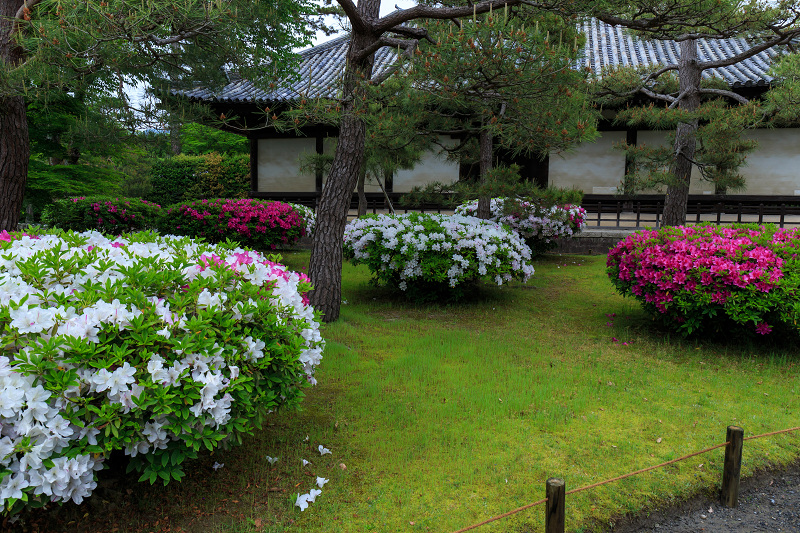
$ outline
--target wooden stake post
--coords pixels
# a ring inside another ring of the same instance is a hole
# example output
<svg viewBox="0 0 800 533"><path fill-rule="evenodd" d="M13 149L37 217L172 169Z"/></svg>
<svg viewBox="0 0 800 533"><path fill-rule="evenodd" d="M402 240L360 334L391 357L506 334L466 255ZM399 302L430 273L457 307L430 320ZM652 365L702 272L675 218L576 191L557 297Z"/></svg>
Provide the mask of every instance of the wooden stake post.
<svg viewBox="0 0 800 533"><path fill-rule="evenodd" d="M733 508L738 507L738 500L743 440L743 435L744 431L741 427L733 426L728 426L726 440L728 443L725 450L721 496L721 502L723 506Z"/></svg>
<svg viewBox="0 0 800 533"><path fill-rule="evenodd" d="M546 506L546 518L545 533L564 533L565 529L565 480L555 478L551 478L546 481L546 495L547 499Z"/></svg>

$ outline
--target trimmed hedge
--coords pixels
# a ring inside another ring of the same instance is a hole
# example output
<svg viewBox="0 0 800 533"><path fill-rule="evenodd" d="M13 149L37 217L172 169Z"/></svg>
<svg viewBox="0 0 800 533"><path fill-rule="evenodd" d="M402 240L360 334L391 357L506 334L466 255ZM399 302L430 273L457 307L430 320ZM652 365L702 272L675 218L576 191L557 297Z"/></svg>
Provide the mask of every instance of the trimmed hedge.
<svg viewBox="0 0 800 533"><path fill-rule="evenodd" d="M217 198L245 198L250 190L250 166L249 155L231 155L223 156L217 153L212 153L200 156L191 156L181 155L161 161L153 166L151 177L152 192L147 199L166 206L195 200Z"/></svg>
<svg viewBox="0 0 800 533"><path fill-rule="evenodd" d="M57 200L45 209L42 215L42 222L46 225L79 232L91 230L95 230L108 234L116 234L153 228L159 213L161 209L159 205L139 198L92 196L90 197L79 197Z"/></svg>

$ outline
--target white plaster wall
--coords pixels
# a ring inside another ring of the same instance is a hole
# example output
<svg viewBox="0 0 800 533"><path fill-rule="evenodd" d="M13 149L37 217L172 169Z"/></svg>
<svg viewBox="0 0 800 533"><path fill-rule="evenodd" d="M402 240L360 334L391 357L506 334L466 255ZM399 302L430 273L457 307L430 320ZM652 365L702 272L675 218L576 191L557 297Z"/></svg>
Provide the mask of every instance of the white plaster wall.
<svg viewBox="0 0 800 533"><path fill-rule="evenodd" d="M584 143L578 146L571 152L559 155L555 154L550 154L549 175L549 183L554 186L565 188L575 187L586 193L605 194L613 194L623 179L625 167L625 157L623 152L613 148L613 144L626 140L626 132L611 131L602 133L596 141L591 143Z"/></svg>
<svg viewBox="0 0 800 533"><path fill-rule="evenodd" d="M653 131L639 130L637 133L637 144L640 145L646 144L650 146L662 146L666 144L668 131ZM707 181L701 179L701 175L697 168L693 166L691 177L689 194L713 194L714 190L714 185ZM666 192L666 187L662 187L662 192ZM646 193L658 191L641 191Z"/></svg>
<svg viewBox="0 0 800 533"><path fill-rule="evenodd" d="M315 176L311 173L300 174L300 157L316 153L316 138L298 138L296 139L258 139L257 179L258 192L315 192Z"/></svg>
<svg viewBox="0 0 800 533"><path fill-rule="evenodd" d="M327 137L323 139L323 153L329 155L334 155L339 137ZM381 193L381 188L377 183L368 176L365 185L365 192L372 192ZM323 187L327 180L327 175L323 175ZM380 180L383 180L382 176Z"/></svg>
<svg viewBox="0 0 800 533"><path fill-rule="evenodd" d="M396 172L393 182L393 192L409 192L414 186L424 186L429 183L436 181L446 183L452 183L458 180L459 176L459 164L455 162L447 161L444 155L439 155L437 151L426 152L412 170L400 170ZM440 142L454 144L458 141L449 139L445 140L440 138Z"/></svg>
<svg viewBox="0 0 800 533"><path fill-rule="evenodd" d="M800 195L800 129L796 128L754 130L748 133L747 137L757 140L759 144L755 151L749 155L746 160L747 164L740 170L746 180L747 188L738 194L759 195Z"/></svg>

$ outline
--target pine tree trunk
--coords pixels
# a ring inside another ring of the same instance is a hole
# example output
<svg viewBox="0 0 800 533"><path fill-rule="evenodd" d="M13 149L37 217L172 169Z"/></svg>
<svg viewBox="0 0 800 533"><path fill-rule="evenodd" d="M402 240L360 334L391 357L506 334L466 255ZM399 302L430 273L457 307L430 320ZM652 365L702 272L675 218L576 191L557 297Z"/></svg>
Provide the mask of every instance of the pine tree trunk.
<svg viewBox="0 0 800 533"><path fill-rule="evenodd" d="M355 188L364 157L365 137L365 124L358 118L359 80L371 79L373 55L358 61L353 60L356 51L361 50L373 43L379 37L369 32L357 31L353 28L343 83L343 99L338 143L327 181L323 189L317 211L317 225L313 236L309 272L314 288L310 295L311 304L323 314L322 321L329 322L338 320L341 302L342 248L344 230L352 194ZM366 20L378 19L380 0L361 0L358 4L359 11Z"/></svg>
<svg viewBox="0 0 800 533"><path fill-rule="evenodd" d="M0 96L0 230L16 231L20 215L27 176L30 150L25 100L22 96ZM18 0L0 0L0 69L9 68L21 61L21 51L9 38L12 20L22 3Z"/></svg>
<svg viewBox="0 0 800 533"><path fill-rule="evenodd" d="M0 230L15 231L19 220L27 176L30 151L25 103L23 97L0 98Z"/></svg>
<svg viewBox="0 0 800 533"><path fill-rule="evenodd" d="M362 167L359 171L358 176L357 188L358 200L358 217L364 216L367 212L367 201L365 193L366 167L363 164Z"/></svg>
<svg viewBox="0 0 800 533"><path fill-rule="evenodd" d="M480 179L481 185L485 185L488 181L488 176L492 169L493 157L493 140L491 134L483 128L480 133L479 140L480 160L479 164L480 172ZM482 195L479 197L476 216L482 219L489 219L491 215L491 198L487 195Z"/></svg>
<svg viewBox="0 0 800 533"><path fill-rule="evenodd" d="M697 119L689 123L680 123L677 128L675 139L675 158L671 170L673 181L668 186L664 206L662 221L662 226L676 226L685 224L691 174L696 146L696 140L695 136L698 126ZM685 94L679 103L679 108L685 111L692 112L698 109L700 102L699 91L702 71L699 66L696 41L689 39L680 43L679 76L680 94Z"/></svg>
<svg viewBox="0 0 800 533"><path fill-rule="evenodd" d="M178 122L174 122L170 124L169 130L169 134L170 148L172 155L180 155L182 152L182 147L181 126Z"/></svg>

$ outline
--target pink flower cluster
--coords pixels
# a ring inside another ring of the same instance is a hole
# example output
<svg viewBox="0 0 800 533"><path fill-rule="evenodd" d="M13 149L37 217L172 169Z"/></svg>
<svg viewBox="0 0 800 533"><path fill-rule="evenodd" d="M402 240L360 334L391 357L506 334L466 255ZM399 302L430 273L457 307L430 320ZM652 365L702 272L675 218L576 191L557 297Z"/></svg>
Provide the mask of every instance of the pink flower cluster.
<svg viewBox="0 0 800 533"><path fill-rule="evenodd" d="M227 267L235 273L239 274L239 268L243 265L248 265L258 263L268 268L270 278L272 276L280 278L288 282L295 276L300 283L306 283L311 284L311 280L305 273L289 271L286 266L266 259L262 259L257 255L251 252L241 252L239 253L234 253L235 262L228 264L220 257L216 254L206 255L208 254L201 255L199 267L201 272L213 264L217 266ZM303 305L308 305L310 301L308 297L308 291L301 293ZM273 283L265 285L266 291L271 291Z"/></svg>
<svg viewBox="0 0 800 533"><path fill-rule="evenodd" d="M204 200L178 206L178 213L183 216L200 222L207 226L209 231L214 233L221 239L226 233L231 232L240 237L256 240L261 239L272 233L268 240L273 241L270 245L274 249L278 241L287 244L306 234L304 218L290 205L282 202L263 202L251 199L219 199L215 200ZM200 234L211 239L212 235Z"/></svg>
<svg viewBox="0 0 800 533"><path fill-rule="evenodd" d="M109 200L103 201L103 204L95 202L90 205L95 212L100 212L105 207L106 211L109 213L117 214L122 221L129 222L135 219L136 215L127 213L127 209L119 207L113 202ZM141 200L144 204L161 207L154 204ZM130 206L130 201L122 201L124 205ZM102 218L98 216L98 224L102 224ZM116 221L112 219L110 222L112 225L116 224ZM73 201L77 201L75 198Z"/></svg>
<svg viewBox="0 0 800 533"><path fill-rule="evenodd" d="M608 255L607 264L609 276L620 292L638 298L646 308L667 316L678 325L691 321L693 328L706 317L714 317L716 312L708 313L709 309L717 309L737 323L750 322L757 332L764 335L771 332L772 327L763 320L766 315L778 312L774 308L780 297L771 293L781 287L787 260L795 265L800 241L800 235L797 230L754 229L746 227L693 226L669 228L639 232L620 242Z"/></svg>
<svg viewBox="0 0 800 533"><path fill-rule="evenodd" d="M578 229L585 227L587 217L587 213L585 209L579 205L570 204L567 204L560 207L568 212L568 219L571 225Z"/></svg>
<svg viewBox="0 0 800 533"><path fill-rule="evenodd" d="M16 239L26 236L30 237L32 239L39 239L40 237L36 235L30 235L26 233L10 233L3 229L0 233L0 241L10 242Z"/></svg>

